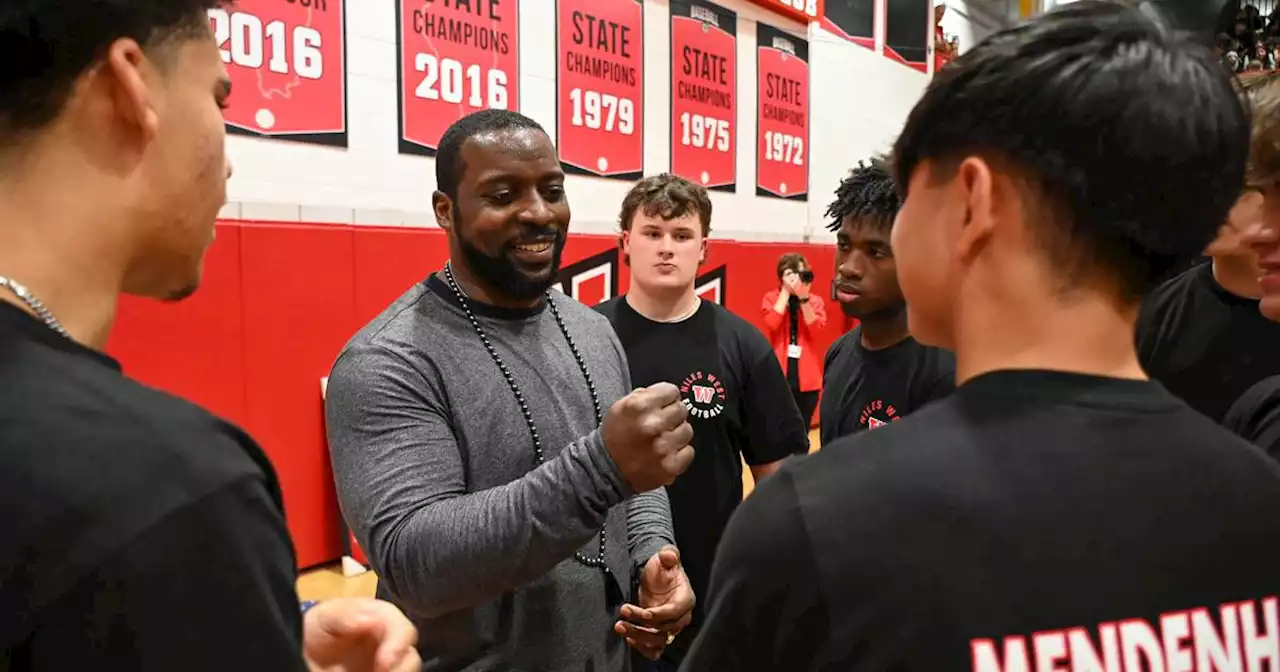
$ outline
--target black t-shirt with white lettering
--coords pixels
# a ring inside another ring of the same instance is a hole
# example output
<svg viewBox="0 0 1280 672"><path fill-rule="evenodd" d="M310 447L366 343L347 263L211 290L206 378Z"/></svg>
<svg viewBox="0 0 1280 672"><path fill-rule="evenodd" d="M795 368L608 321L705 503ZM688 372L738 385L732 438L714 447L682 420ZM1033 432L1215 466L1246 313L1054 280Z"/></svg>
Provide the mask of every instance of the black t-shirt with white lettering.
<svg viewBox="0 0 1280 672"><path fill-rule="evenodd" d="M12 305L0 301L0 521L0 670L259 671L303 670L300 614L294 587L296 565L275 473L262 451L245 434L196 407L126 379L113 359L68 340Z"/></svg>
<svg viewBox="0 0 1280 672"><path fill-rule="evenodd" d="M697 455L688 469L668 489L677 544L689 580L697 595L705 594L715 553L725 525L743 499L742 462L758 466L783 459L807 448L807 433L780 365L767 340L754 326L713 302L703 301L692 317L676 322L654 322L634 311L623 296L596 306L612 323L626 354L633 385L639 387L667 381L680 387L694 433L693 446ZM693 626L669 647L668 660L679 661L705 614L701 598L693 614Z"/></svg>
<svg viewBox="0 0 1280 672"><path fill-rule="evenodd" d="M955 360L951 352L922 344L910 337L884 349L870 350L862 345L860 327L843 335L832 344L825 357L820 408L820 436L823 447L838 438L868 429L874 429L899 420L930 402L946 396L954 390Z"/></svg>
<svg viewBox="0 0 1280 672"><path fill-rule="evenodd" d="M947 398L881 430L846 437L812 455L788 462L743 503L725 533L705 600L709 617L682 670L787 671L1109 670L1270 669L1280 658L1279 574L1274 563L1280 540L1280 465L1173 396L1156 382L1030 370L992 372L968 381ZM1259 656L1270 660L1261 668L1247 662ZM1204 660L1233 661L1210 669Z"/></svg>
<svg viewBox="0 0 1280 672"><path fill-rule="evenodd" d="M1226 414L1223 423L1225 427L1264 450L1275 459L1280 460L1280 376L1273 376L1258 383L1245 392ZM1279 343L1272 347L1280 347Z"/></svg>
<svg viewBox="0 0 1280 672"><path fill-rule="evenodd" d="M1136 339L1140 362L1149 375L1191 406L1217 422L1221 422L1230 406L1250 387L1264 378L1280 373L1280 324L1267 319L1259 312L1259 301L1234 295L1219 285L1213 277L1212 264L1200 264L1161 285L1144 300L1138 321Z"/></svg>

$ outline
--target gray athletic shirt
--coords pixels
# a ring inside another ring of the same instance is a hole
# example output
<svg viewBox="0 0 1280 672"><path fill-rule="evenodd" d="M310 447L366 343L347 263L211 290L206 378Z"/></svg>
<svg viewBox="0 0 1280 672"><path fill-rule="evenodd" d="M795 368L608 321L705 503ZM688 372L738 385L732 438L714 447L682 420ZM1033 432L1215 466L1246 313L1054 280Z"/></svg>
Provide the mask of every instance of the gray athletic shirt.
<svg viewBox="0 0 1280 672"><path fill-rule="evenodd" d="M545 462L536 468L531 435L513 393L446 284L434 276L410 289L350 341L336 361L328 383L326 413L328 440L342 513L379 574L379 595L401 607L418 626L425 670L536 670L610 672L629 670L631 656L624 640L612 631L622 601L631 599L638 566L675 538L664 488L636 496L603 446L586 381L549 308L513 312L471 302L472 310L524 394L541 439ZM631 389L625 355L607 319L562 293L553 297L597 388L602 412ZM595 558L600 527L606 527L608 576L573 559L574 550Z"/></svg>

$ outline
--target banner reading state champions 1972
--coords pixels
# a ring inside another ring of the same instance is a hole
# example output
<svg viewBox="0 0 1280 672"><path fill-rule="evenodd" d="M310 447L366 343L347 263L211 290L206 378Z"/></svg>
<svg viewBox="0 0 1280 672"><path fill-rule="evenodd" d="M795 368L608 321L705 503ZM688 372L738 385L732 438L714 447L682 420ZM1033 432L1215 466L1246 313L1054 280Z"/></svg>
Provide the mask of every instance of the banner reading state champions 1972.
<svg viewBox="0 0 1280 672"><path fill-rule="evenodd" d="M398 71L400 110L400 153L434 155L444 131L460 118L485 108L519 110L519 88L518 0L395 0L398 26L399 62Z"/></svg>
<svg viewBox="0 0 1280 672"><path fill-rule="evenodd" d="M643 170L644 97L643 92L643 13L641 0L556 0L557 40L557 147L566 170L575 173L630 180L639 179Z"/></svg>
<svg viewBox="0 0 1280 672"><path fill-rule="evenodd" d="M809 145L809 85L808 42L765 24L759 24L757 34L758 99L757 120L757 195L802 200L807 200Z"/></svg>
<svg viewBox="0 0 1280 672"><path fill-rule="evenodd" d="M712 189L734 191L736 180L737 99L736 13L701 0L671 0L671 170L674 174Z"/></svg>
<svg viewBox="0 0 1280 672"><path fill-rule="evenodd" d="M347 146L346 78L344 32L345 5L343 0L310 0L296 3L277 0L241 0L227 8L208 9L210 24L231 81L233 91L224 114L229 132L326 145Z"/></svg>

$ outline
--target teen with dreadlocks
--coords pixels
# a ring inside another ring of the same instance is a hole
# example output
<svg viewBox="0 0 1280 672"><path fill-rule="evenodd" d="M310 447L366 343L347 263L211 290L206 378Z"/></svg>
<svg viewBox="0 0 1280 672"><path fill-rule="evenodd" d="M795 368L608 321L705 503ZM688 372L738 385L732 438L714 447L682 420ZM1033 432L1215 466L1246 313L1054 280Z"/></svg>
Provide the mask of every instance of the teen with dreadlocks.
<svg viewBox="0 0 1280 672"><path fill-rule="evenodd" d="M823 446L842 436L891 423L931 401L949 394L954 388L955 362L951 353L919 343L909 335L904 297L899 287L894 258L890 244L890 232L901 203L885 157L877 156L853 169L836 190L836 198L825 213L833 219L828 228L837 234L835 297L844 313L861 321L861 325L834 342L825 358L820 411L820 439Z"/></svg>

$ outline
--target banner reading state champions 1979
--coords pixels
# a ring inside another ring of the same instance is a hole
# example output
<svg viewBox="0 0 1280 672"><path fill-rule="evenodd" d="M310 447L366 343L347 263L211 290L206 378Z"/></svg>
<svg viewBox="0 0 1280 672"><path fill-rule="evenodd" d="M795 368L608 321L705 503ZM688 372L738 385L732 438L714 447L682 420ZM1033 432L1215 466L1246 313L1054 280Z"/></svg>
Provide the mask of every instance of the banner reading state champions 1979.
<svg viewBox="0 0 1280 672"><path fill-rule="evenodd" d="M711 189L735 191L736 178L737 99L736 13L701 0L671 0L671 171L677 175Z"/></svg>
<svg viewBox="0 0 1280 672"><path fill-rule="evenodd" d="M809 85L808 42L765 24L759 24L757 32L758 101L757 118L757 195L802 200L807 200L809 147Z"/></svg>
<svg viewBox="0 0 1280 672"><path fill-rule="evenodd" d="M346 77L344 31L345 6L343 0L310 0L298 3L275 0L240 0L227 8L208 9L211 28L231 81L233 92L224 115L229 132L325 145L347 146Z"/></svg>
<svg viewBox="0 0 1280 672"><path fill-rule="evenodd" d="M395 0L398 29L399 60L398 69L400 112L399 144L401 153L434 155L444 131L457 120L476 111L490 108L519 110L519 0L460 1L456 0Z"/></svg>
<svg viewBox="0 0 1280 672"><path fill-rule="evenodd" d="M641 0L556 0L557 114L557 144L561 160L568 172L630 180L641 178L643 168L644 97L643 92L643 13Z"/></svg>

